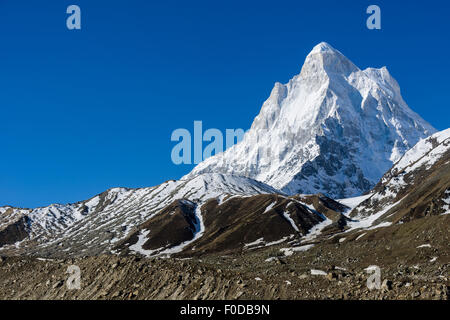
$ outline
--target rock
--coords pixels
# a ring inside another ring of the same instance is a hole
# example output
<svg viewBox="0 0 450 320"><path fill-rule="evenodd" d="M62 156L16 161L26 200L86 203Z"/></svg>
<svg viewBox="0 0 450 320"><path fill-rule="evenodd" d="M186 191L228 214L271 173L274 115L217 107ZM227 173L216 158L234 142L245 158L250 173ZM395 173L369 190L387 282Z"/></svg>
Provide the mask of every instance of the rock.
<svg viewBox="0 0 450 320"><path fill-rule="evenodd" d="M331 280L335 280L339 277L338 276L337 274L333 272L329 272L326 277L328 280L333 281Z"/></svg>
<svg viewBox="0 0 450 320"><path fill-rule="evenodd" d="M99 291L98 296L100 297L104 297L108 295L108 291L104 289L103 289Z"/></svg>
<svg viewBox="0 0 450 320"><path fill-rule="evenodd" d="M119 291L115 291L112 295L112 298L114 298L118 297L122 295L122 290L117 290Z"/></svg>
<svg viewBox="0 0 450 320"><path fill-rule="evenodd" d="M61 280L57 282L51 287L54 289L61 287L64 283L64 282L65 281Z"/></svg>

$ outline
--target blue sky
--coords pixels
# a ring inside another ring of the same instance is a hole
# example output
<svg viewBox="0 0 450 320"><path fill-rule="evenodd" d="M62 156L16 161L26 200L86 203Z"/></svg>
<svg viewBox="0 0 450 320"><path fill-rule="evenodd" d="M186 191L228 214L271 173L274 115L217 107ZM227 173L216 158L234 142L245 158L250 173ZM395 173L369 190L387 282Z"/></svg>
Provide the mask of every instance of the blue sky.
<svg viewBox="0 0 450 320"><path fill-rule="evenodd" d="M299 71L308 52L319 42L326 41L343 53L361 68L386 66L401 85L403 96L409 106L438 129L450 128L448 96L450 83L448 3L443 1L305 1L144 1L42 0L36 1L0 0L0 205L32 207L83 200L112 187L142 187L156 185L166 180L179 178L193 167L185 165L177 166L171 162L170 153L175 143L170 141L171 132L177 128L193 129L193 120L202 120L204 128L248 128L276 81L286 82ZM66 27L66 7L72 4L80 5L82 13L82 30L70 32ZM365 9L371 4L377 4L381 8L382 30L367 30Z"/></svg>

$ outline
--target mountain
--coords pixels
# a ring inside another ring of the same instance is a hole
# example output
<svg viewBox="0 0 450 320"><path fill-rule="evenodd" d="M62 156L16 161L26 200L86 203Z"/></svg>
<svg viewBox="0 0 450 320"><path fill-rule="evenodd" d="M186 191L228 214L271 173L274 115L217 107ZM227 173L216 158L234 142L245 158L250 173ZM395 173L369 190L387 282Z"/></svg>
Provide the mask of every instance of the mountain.
<svg viewBox="0 0 450 320"><path fill-rule="evenodd" d="M218 174L203 174L192 178L175 181L168 181L156 187L137 189L116 188L108 190L88 200L72 204L65 205L55 204L44 208L28 209L22 209L10 207L0 207L0 252L25 253L45 256L57 253L62 254L97 254L111 250L117 243L122 240L137 226L163 211L175 201L184 199L196 206L200 206L209 199L217 198L221 201L228 196L248 196L266 193L277 193L278 191L260 182L248 178L222 175Z"/></svg>
<svg viewBox="0 0 450 320"><path fill-rule="evenodd" d="M241 142L222 153L209 158L197 165L187 177L192 177L200 173L213 172L249 177L263 182L288 194L302 193L307 194L323 193L333 198L344 198L358 195L371 189L385 172L409 149L421 139L435 132L435 129L409 108L401 96L399 85L385 67L379 69L369 68L362 71L342 54L327 43L319 43L307 57L300 73L285 84L276 83L269 97L264 103L260 112Z"/></svg>
<svg viewBox="0 0 450 320"><path fill-rule="evenodd" d="M422 215L443 213L448 206L448 131L440 132L424 140L420 140L435 130L407 107L401 96L398 85L385 68L360 70L339 52L327 44L321 42L308 56L300 74L285 85L277 84L242 142L219 155L207 159L182 179L167 181L155 187L137 189L117 188L108 190L88 200L66 205L54 204L44 208L26 209L0 206L0 254L15 255L24 254L43 257L98 255L103 253L190 257L197 255L244 252L281 244L293 250L360 229L388 226ZM335 201L329 195L340 197L357 194L370 189L385 172L383 178L370 193L360 198ZM409 151L404 152L419 140L418 144ZM399 213L391 216L396 205Z"/></svg>
<svg viewBox="0 0 450 320"><path fill-rule="evenodd" d="M140 226L116 247L119 251L136 252L147 256L175 254L182 256L189 257L220 252L224 254L236 253L246 249L250 250L282 243L293 243L298 242L315 226L327 220L326 217L304 203L296 199L274 194L263 194L250 196L232 196L222 200L214 198L200 206L195 206L192 202L178 201L158 215L150 219ZM196 220L196 216L201 218Z"/></svg>
<svg viewBox="0 0 450 320"><path fill-rule="evenodd" d="M375 187L355 209L350 213L351 217L363 218L368 217L376 224L382 223L386 225L404 223L422 217L450 214L450 128L419 141L413 148L406 152L400 160L386 173Z"/></svg>
<svg viewBox="0 0 450 320"><path fill-rule="evenodd" d="M300 195L289 197L272 187L248 178L215 174L201 174L192 178L166 182L153 188L132 189L116 188L108 190L86 201L65 205L55 204L44 208L22 209L7 207L0 207L0 254L16 255L21 254L43 257L55 257L96 255L105 253L124 254L141 254L147 256L167 256L175 254L187 257L221 252L232 253L285 243L292 247L323 232L342 231L344 217L342 213L350 209L323 195Z"/></svg>

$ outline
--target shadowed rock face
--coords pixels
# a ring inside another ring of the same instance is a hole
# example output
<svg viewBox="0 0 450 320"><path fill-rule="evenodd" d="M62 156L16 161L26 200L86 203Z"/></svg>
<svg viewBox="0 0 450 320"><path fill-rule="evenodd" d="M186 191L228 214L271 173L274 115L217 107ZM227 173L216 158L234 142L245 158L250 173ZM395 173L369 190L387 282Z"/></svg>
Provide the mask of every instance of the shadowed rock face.
<svg viewBox="0 0 450 320"><path fill-rule="evenodd" d="M306 162L302 167L299 173L294 176L293 181L285 186L283 190L289 193L293 193L309 191L316 191L320 190L324 194L337 196L341 198L348 194L348 189L365 191L370 190L373 185L369 180L365 178L363 171L356 165L357 161L353 155L355 149L350 151L348 144L342 143L336 140L318 136L316 140L320 150L319 155L315 158ZM326 176L333 177L341 173L344 175L346 179L324 179L324 175ZM309 188L302 187L302 185L309 185Z"/></svg>
<svg viewBox="0 0 450 320"><path fill-rule="evenodd" d="M26 229L28 221L28 218L24 216L17 221L7 226L7 227L0 231L0 247L6 245L15 243L23 240L24 239L28 236Z"/></svg>
<svg viewBox="0 0 450 320"><path fill-rule="evenodd" d="M183 251L182 255L193 254L202 254L218 252L227 252L240 251L244 249L258 246L283 239L292 241L298 239L309 231L311 227L322 221L322 217L312 212L303 205L291 199L276 195L259 195L250 197L232 197L220 204L217 200L210 200L201 208L205 226L205 232L201 238Z"/></svg>
<svg viewBox="0 0 450 320"><path fill-rule="evenodd" d="M168 249L177 246L186 241L192 240L195 234L197 222L195 214L196 203L185 200L177 200L164 209L158 214L142 224L117 246L117 250L126 249L130 246L138 243L139 235L143 232L148 232L146 239L142 246L143 250L153 250L161 248Z"/></svg>
<svg viewBox="0 0 450 320"><path fill-rule="evenodd" d="M332 221L332 223L324 228L321 233L325 235L343 231L344 230L349 219L344 215L350 208L322 194L315 195L306 195L300 196L300 195L293 197L314 207L318 211Z"/></svg>

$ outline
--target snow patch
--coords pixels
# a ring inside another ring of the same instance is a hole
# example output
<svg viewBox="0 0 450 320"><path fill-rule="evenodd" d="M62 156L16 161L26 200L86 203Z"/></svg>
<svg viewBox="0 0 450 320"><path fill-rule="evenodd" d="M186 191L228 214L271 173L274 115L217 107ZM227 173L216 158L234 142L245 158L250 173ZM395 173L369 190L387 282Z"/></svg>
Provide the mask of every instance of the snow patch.
<svg viewBox="0 0 450 320"><path fill-rule="evenodd" d="M260 238L258 239L253 242L244 244L244 247L248 247L258 245L264 243L264 238Z"/></svg>
<svg viewBox="0 0 450 320"><path fill-rule="evenodd" d="M311 275L315 275L326 276L327 274L327 273L321 270L313 269L310 270L311 274Z"/></svg>
<svg viewBox="0 0 450 320"><path fill-rule="evenodd" d="M313 247L314 247L314 244L308 244L310 245L305 245L301 246L286 248L281 248L280 251L286 256L290 256L294 254L294 252L303 252L308 250Z"/></svg>
<svg viewBox="0 0 450 320"><path fill-rule="evenodd" d="M269 211L275 206L277 202L276 201L270 204L270 205L266 207L265 211L262 213L265 213Z"/></svg>

